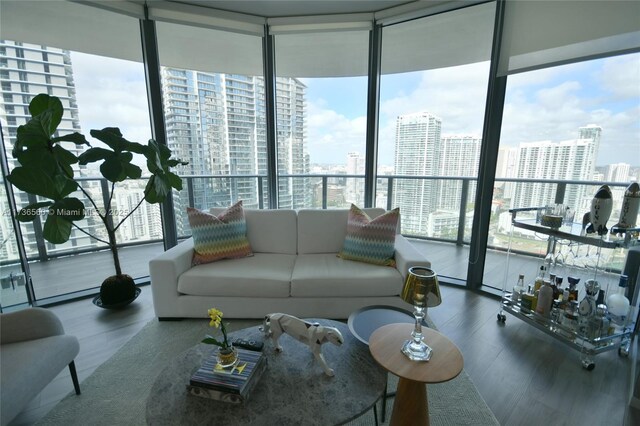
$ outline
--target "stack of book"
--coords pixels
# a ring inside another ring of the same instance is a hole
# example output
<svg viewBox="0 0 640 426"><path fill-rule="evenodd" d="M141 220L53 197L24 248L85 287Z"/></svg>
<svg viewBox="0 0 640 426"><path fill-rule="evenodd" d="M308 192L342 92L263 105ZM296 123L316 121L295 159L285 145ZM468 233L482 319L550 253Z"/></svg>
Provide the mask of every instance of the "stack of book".
<svg viewBox="0 0 640 426"><path fill-rule="evenodd" d="M260 352L237 348L238 354L238 361L233 367L221 368L217 363L215 351L193 375L187 388L189 394L230 403L239 404L246 402L251 392L259 380L266 368L266 357Z"/></svg>

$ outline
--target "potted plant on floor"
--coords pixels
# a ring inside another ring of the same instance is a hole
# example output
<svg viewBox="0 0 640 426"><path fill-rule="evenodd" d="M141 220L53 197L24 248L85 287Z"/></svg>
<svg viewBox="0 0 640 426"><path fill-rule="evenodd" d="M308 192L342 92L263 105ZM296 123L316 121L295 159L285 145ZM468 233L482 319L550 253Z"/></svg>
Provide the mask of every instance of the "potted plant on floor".
<svg viewBox="0 0 640 426"><path fill-rule="evenodd" d="M122 273L117 247L116 233L119 228L145 201L152 204L163 202L173 189L182 190L182 179L172 172L170 168L187 163L171 158L171 149L150 139L146 145L126 140L117 127L111 127L90 131L91 136L103 142L107 147L92 147L83 134L77 132L61 136L55 136L63 115L63 107L59 98L40 93L31 101L29 108L31 119L17 129L17 136L11 155L20 163L6 178L18 189L43 199L16 211L16 218L23 222L30 222L40 215L44 216L43 238L55 245L68 242L73 228L106 245L111 250L116 274L106 279L100 287L100 307L115 307L125 305L133 301L139 292L130 276ZM104 208L100 208L91 195L78 181L72 164L85 165L98 162L101 175L111 184L111 192ZM147 179L144 195L136 206L119 220L114 220L111 207L116 184L129 180ZM101 238L78 224L89 215L97 216L106 229L107 239ZM78 156L62 146L63 141L90 147ZM142 178L142 168L133 163L134 155L144 155L149 176ZM80 190L89 203L89 208L78 198L71 195Z"/></svg>

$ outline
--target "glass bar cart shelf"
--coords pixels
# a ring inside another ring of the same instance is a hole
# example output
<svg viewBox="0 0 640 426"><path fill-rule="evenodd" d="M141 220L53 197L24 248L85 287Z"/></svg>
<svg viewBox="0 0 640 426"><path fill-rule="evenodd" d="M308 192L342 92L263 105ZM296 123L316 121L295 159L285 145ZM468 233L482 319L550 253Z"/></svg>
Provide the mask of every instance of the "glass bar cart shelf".
<svg viewBox="0 0 640 426"><path fill-rule="evenodd" d="M509 210L512 216L511 229L504 282L499 311L497 318L499 322L506 323L505 311L510 314L572 348L580 352L582 366L589 371L595 368L594 355L617 349L620 356L628 356L635 326L637 307L632 306L625 326L607 334L595 336L584 325L583 321L579 327L569 327L554 318L541 315L522 305L520 300L514 301L510 289L514 283L509 280L509 261L512 255L512 244L514 228L524 229L547 237L547 253L543 262L549 266L563 256L558 249L558 243L562 242L565 247L596 247L596 252L587 263L582 255L571 259L573 270L582 272L582 276L597 279L610 265L601 265L601 249L623 250L639 244L640 227L628 229L618 235L610 234L600 236L596 234L585 234L582 225L571 221L558 228L553 228L541 225L539 219L545 208L522 208ZM530 216L534 212L536 217L517 217L523 213Z"/></svg>

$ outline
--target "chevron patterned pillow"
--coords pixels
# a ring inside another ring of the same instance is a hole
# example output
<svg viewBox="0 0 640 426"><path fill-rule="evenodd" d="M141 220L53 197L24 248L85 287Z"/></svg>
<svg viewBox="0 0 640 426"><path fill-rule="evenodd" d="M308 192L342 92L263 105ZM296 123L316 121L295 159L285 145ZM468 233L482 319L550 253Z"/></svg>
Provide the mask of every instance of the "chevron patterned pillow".
<svg viewBox="0 0 640 426"><path fill-rule="evenodd" d="M224 259L240 258L254 255L246 234L247 230L242 201L238 202L216 216L191 207L186 208L194 242L194 253L192 261L192 265L204 264Z"/></svg>
<svg viewBox="0 0 640 426"><path fill-rule="evenodd" d="M380 265L395 266L394 254L395 250L394 244L397 226L400 214L399 208L389 211L371 220L368 215L352 203L349 213L347 224L347 230L342 250L338 256L344 259L370 263Z"/></svg>

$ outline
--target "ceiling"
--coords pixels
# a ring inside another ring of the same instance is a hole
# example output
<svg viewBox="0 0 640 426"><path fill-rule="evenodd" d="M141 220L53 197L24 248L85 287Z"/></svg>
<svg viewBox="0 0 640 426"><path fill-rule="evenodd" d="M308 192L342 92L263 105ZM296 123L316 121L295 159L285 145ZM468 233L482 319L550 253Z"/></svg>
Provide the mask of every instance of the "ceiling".
<svg viewBox="0 0 640 426"><path fill-rule="evenodd" d="M440 0L315 0L228 0L224 1L212 0L169 0L170 2L188 4L265 17L275 17L341 14L375 12L390 8L414 3L428 6L447 2Z"/></svg>

